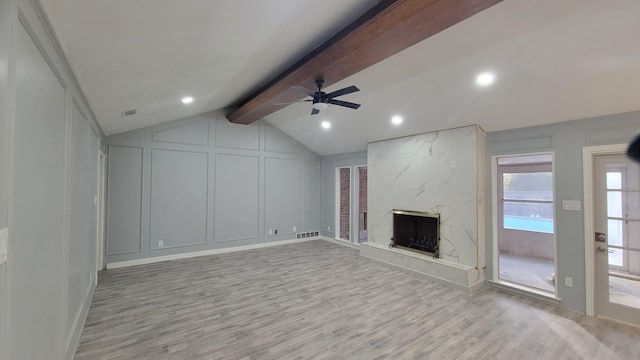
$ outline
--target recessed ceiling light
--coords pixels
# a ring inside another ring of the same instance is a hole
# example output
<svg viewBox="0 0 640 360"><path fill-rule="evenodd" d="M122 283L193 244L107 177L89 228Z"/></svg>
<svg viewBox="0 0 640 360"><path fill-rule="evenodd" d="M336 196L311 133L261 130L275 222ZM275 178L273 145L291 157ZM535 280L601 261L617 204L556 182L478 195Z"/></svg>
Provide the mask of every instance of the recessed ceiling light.
<svg viewBox="0 0 640 360"><path fill-rule="evenodd" d="M321 127L324 129L329 129L331 127L331 123L328 121L322 121L321 123Z"/></svg>
<svg viewBox="0 0 640 360"><path fill-rule="evenodd" d="M394 125L399 125L403 122L403 118L399 116L396 115L391 118L391 123Z"/></svg>
<svg viewBox="0 0 640 360"><path fill-rule="evenodd" d="M488 86L492 84L495 80L495 74L491 72L484 72L479 74L476 78L476 84L479 86Z"/></svg>
<svg viewBox="0 0 640 360"><path fill-rule="evenodd" d="M189 104L193 103L194 99L194 98L190 96L186 96L182 98L181 101L184 104Z"/></svg>

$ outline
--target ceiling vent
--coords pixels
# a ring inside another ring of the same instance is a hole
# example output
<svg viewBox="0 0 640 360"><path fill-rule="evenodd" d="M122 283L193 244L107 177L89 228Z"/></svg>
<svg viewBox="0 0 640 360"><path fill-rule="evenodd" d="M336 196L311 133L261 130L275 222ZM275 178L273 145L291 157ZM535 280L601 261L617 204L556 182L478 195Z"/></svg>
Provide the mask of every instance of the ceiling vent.
<svg viewBox="0 0 640 360"><path fill-rule="evenodd" d="M121 113L121 117L124 118L132 116L136 114L137 112L136 108L131 110L124 111Z"/></svg>

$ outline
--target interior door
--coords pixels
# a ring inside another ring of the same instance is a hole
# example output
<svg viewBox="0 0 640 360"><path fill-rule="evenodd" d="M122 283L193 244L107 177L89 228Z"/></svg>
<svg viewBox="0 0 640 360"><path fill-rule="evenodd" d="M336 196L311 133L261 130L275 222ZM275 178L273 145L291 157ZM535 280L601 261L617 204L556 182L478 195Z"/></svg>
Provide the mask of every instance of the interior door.
<svg viewBox="0 0 640 360"><path fill-rule="evenodd" d="M595 227L596 277L596 315L640 325L640 166L632 162L624 155L605 155L596 157L595 176Z"/></svg>

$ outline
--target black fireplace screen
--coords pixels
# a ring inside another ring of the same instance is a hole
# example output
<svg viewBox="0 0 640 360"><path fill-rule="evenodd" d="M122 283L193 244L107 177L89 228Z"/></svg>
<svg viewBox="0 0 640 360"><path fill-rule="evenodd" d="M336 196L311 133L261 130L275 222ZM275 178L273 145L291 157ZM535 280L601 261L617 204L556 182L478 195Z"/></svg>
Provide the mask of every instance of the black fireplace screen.
<svg viewBox="0 0 640 360"><path fill-rule="evenodd" d="M420 212L401 210L393 210L393 236L391 246L398 247L402 247L427 253L438 258L439 236L439 214L433 214Z"/></svg>

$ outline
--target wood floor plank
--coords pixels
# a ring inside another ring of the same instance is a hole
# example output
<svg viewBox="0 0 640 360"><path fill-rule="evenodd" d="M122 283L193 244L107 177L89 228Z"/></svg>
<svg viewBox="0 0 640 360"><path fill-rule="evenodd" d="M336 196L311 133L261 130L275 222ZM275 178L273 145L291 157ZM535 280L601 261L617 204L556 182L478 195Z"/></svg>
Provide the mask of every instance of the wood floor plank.
<svg viewBox="0 0 640 360"><path fill-rule="evenodd" d="M467 294L434 282L358 257L358 251L320 240L303 243L104 271L100 279L75 358L79 360L173 359L482 359L640 359L640 328L593 318L563 309L558 306L489 289Z"/></svg>

